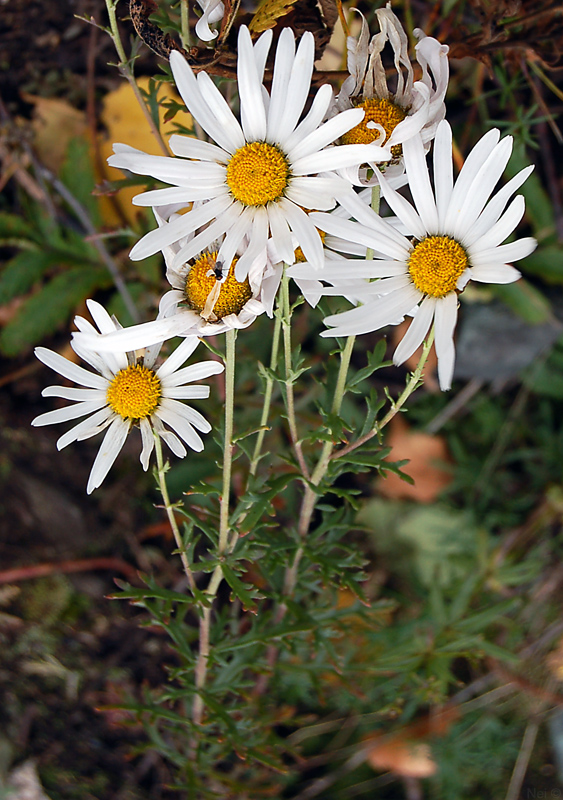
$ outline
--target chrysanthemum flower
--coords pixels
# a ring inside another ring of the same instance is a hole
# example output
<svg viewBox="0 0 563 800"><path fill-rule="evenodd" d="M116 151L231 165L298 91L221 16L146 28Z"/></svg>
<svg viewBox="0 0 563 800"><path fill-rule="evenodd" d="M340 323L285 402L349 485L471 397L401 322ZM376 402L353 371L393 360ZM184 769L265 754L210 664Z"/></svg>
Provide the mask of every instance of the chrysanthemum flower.
<svg viewBox="0 0 563 800"><path fill-rule="evenodd" d="M448 47L427 36L418 28L414 32L419 40L415 48L416 58L422 69L422 79L414 82L414 74L408 53L408 38L401 24L388 3L386 7L375 11L381 31L370 39L368 26L363 15L361 32L357 40L353 37L348 37L348 68L350 75L344 82L335 102L335 107L340 112L350 108L362 108L365 112L364 120L343 135L342 141L348 144L376 142L390 148L392 153L392 164L399 162L404 142L420 133L425 144L433 138L438 124L445 116L444 100L449 78ZM387 43L391 44L397 76L394 91L389 90L381 55Z"/></svg>
<svg viewBox="0 0 563 800"><path fill-rule="evenodd" d="M162 248L167 268L166 275L172 287L160 300L158 319L113 331L103 335L83 332L75 333L74 338L83 346L94 348L99 352L109 352L123 350L136 350L178 336L206 336L219 335L233 328L242 329L251 325L258 316L265 312L272 316L273 303L280 280L280 275L268 257L259 255L251 265L247 277L239 282L235 277L236 264L247 243L243 240L239 251L229 266L217 258L223 236L185 264L174 266L176 253L195 237L190 234L179 242ZM158 225L162 227L177 218L176 206L153 208Z"/></svg>
<svg viewBox="0 0 563 800"><path fill-rule="evenodd" d="M306 116L299 122L309 92L314 59L314 37L305 32L296 51L293 31L284 28L278 41L270 96L262 83L265 64L272 38L272 30L263 34L253 46L248 29L242 26L238 37L238 81L241 120L240 124L210 77L203 71L196 76L178 51L171 52L170 61L177 87L190 112L216 144L174 134L169 145L179 159L149 155L122 144L114 145L115 154L108 161L109 165L158 178L175 186L148 192L133 199L137 205L156 206L182 202L187 207L195 201L205 201L177 219L143 237L130 252L133 260L143 259L176 242L201 227L203 231L177 252L173 266L180 266L225 233L217 259L230 265L245 236L250 244L236 265L236 279L243 280L256 256L265 251L269 234L275 241L277 249L285 260L293 260L292 231L310 263L319 268L323 265L323 250L320 236L306 213L307 209L328 210L336 206L335 198L348 184L336 175L318 175L339 168L390 159L389 151L374 144L326 147L364 119L363 109L350 109L322 124L332 98L331 86L320 87Z"/></svg>
<svg viewBox="0 0 563 800"><path fill-rule="evenodd" d="M531 254L537 243L532 237L502 244L522 218L525 208L524 198L519 195L506 207L512 195L530 174L532 166L522 170L495 194L490 196L506 166L512 150L512 137L500 138L499 130L491 130L474 147L454 184L453 178L451 127L444 120L439 126L434 144L433 163L435 195L432 190L422 142L419 136L404 143L404 159L414 206L391 187L383 175L379 177L384 198L407 230L407 236L381 218L360 200L347 195L342 201L358 222L341 220L331 214L313 213L310 218L319 228L332 234L373 248L383 255L370 262L343 259L340 272L349 278L372 278L372 294L361 306L324 319L333 330L323 332L323 336L345 336L370 332L400 321L409 313L415 318L394 354L394 364L402 364L419 347L434 322L440 386L445 390L450 388L455 358L453 335L457 317L458 295L470 280L487 283L511 283L521 275L510 263ZM320 277L330 281L330 274L323 270Z"/></svg>
<svg viewBox="0 0 563 800"><path fill-rule="evenodd" d="M63 386L49 386L41 394L46 397L57 397L75 401L74 405L44 413L33 420L31 425L40 426L62 422L88 416L56 441L59 450L72 442L86 439L106 429L106 433L93 465L87 485L88 494L101 485L123 446L132 426L139 425L142 440L141 465L147 471L155 434L163 439L177 456L182 458L188 454L182 441L195 451L203 450L203 443L196 429L207 434L212 427L198 411L178 400L209 397L209 387L185 385L222 372L225 367L218 362L210 360L181 368L200 342L196 336L185 339L159 368L154 367L161 344L141 352L115 352L102 354L73 341L71 345L77 354L95 369L96 373L79 366L53 351L40 347L34 351L39 360L66 378L86 388L71 388ZM98 302L88 301L88 308L101 333L117 330L119 326ZM77 317L75 321L80 331L100 334L85 318Z"/></svg>
<svg viewBox="0 0 563 800"><path fill-rule="evenodd" d="M203 41L211 41L217 37L218 31L210 29L209 25L221 21L224 15L224 4L219 0L197 0L197 1L203 12L195 27L196 36Z"/></svg>

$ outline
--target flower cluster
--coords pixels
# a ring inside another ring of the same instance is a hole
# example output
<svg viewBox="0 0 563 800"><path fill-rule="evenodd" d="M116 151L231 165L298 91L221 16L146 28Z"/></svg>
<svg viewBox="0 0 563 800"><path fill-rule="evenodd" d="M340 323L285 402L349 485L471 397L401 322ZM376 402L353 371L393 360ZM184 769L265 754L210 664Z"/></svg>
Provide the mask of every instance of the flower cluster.
<svg viewBox="0 0 563 800"><path fill-rule="evenodd" d="M434 326L441 389L450 388L454 364L454 336L459 296L469 280L507 284L520 276L511 263L531 253L536 242L528 237L504 245L525 212L523 197L511 197L531 171L527 168L494 193L512 151L512 139L490 130L476 145L454 181L451 128L444 118L449 71L447 46L415 29L419 81L409 57L407 35L389 5L375 12L380 30L371 38L363 16L359 38L348 38L348 76L336 97L327 83L310 98L315 39L307 31L297 44L289 27L280 32L270 77L265 75L273 37L271 29L253 41L245 25L239 28L237 78L240 114L238 118L205 70L196 75L180 53L172 50L169 60L178 91L208 140L176 135L170 138L171 157L149 155L124 144L116 144L108 163L127 172L150 176L168 185L136 196L133 203L153 209L157 225L131 249L133 261L162 251L171 288L162 298L157 320L122 329L95 304L90 305L98 330L79 318L73 344L77 353L101 373L96 377L42 349L37 357L88 389L49 389L46 393L79 401L76 406L38 417L36 425L93 414L58 441L61 446L109 427L90 479L89 491L101 483L133 423L140 427L143 441L141 460L146 469L153 433L164 438L178 456L186 453L177 436L163 428L167 422L193 450L202 445L193 428L209 429L201 415L176 400L204 395L203 387L183 388L182 383L220 371L216 361L176 371L202 337L250 325L261 313L271 314L284 268L313 306L322 295L341 295L353 303L351 310L325 318L327 337L367 333L412 317L411 325L393 355L397 365L409 358ZM223 3L198 0L204 11L197 28L199 38L209 41L217 34L208 27L222 18ZM186 340L160 369L153 371L156 346L176 335ZM382 217L369 206L375 191L383 196L394 216ZM397 74L388 81L381 54L389 44ZM433 182L426 161L432 144Z"/></svg>

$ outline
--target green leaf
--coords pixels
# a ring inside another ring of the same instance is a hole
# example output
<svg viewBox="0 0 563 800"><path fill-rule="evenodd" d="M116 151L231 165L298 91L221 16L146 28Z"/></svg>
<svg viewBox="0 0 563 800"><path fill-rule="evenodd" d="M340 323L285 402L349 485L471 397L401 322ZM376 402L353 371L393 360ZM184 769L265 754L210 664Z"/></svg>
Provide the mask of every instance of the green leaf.
<svg viewBox="0 0 563 800"><path fill-rule="evenodd" d="M517 282L510 284L492 286L494 294L498 297L525 321L531 324L542 324L553 318L550 304L543 294L524 279Z"/></svg>
<svg viewBox="0 0 563 800"><path fill-rule="evenodd" d="M563 248L559 245L548 245L550 246L540 247L522 262L522 269L526 274L538 275L548 283L557 284L563 283Z"/></svg>
<svg viewBox="0 0 563 800"><path fill-rule="evenodd" d="M4 244L8 244L17 245L17 240L31 241L35 240L35 231L32 225L27 222L21 217L17 215L4 212L0 212L0 241Z"/></svg>
<svg viewBox="0 0 563 800"><path fill-rule="evenodd" d="M63 184L86 210L94 226L99 227L101 223L98 201L93 195L95 183L93 167L91 160L89 143L83 137L75 137L70 141L64 162L60 170L60 178Z"/></svg>
<svg viewBox="0 0 563 800"><path fill-rule="evenodd" d="M36 249L23 250L6 263L0 277L0 304L4 304L15 298L28 292L35 282L39 280L48 269L54 265L60 264L60 256L54 252Z"/></svg>
<svg viewBox="0 0 563 800"><path fill-rule="evenodd" d="M40 291L28 299L21 307L16 317L8 323L0 335L0 350L7 356L17 355L40 342L43 338L52 334L66 321L80 303L93 293L96 288L108 286L110 279L105 269L88 267L74 267L55 277Z"/></svg>
<svg viewBox="0 0 563 800"><path fill-rule="evenodd" d="M253 597L249 590L241 580L237 576L231 568L227 564L223 563L222 566L222 572L227 582L233 591L234 595L240 600L245 610L254 611L256 610L256 605Z"/></svg>

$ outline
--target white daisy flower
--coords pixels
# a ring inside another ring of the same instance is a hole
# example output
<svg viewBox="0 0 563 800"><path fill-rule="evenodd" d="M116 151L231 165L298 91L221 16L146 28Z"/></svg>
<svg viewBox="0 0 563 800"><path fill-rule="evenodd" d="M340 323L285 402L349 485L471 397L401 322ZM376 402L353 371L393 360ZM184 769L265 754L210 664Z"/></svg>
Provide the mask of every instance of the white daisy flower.
<svg viewBox="0 0 563 800"><path fill-rule="evenodd" d="M217 37L218 31L210 29L209 25L217 23L221 21L224 15L225 8L222 0L197 0L197 1L203 12L195 27L195 31L198 38L203 41L211 41Z"/></svg>
<svg viewBox="0 0 563 800"><path fill-rule="evenodd" d="M520 278L520 273L509 263L527 257L538 244L532 237L502 244L520 222L525 210L524 198L519 195L507 206L511 197L527 178L534 167L523 169L495 194L491 195L505 168L512 150L512 137L499 140L499 130L489 131L471 151L455 183L453 179L451 127L444 121L439 125L434 144L433 163L435 194L432 190L421 137L405 141L404 160L414 207L391 187L383 175L379 177L383 196L408 232L408 237L381 218L360 200L347 195L342 201L358 222L340 220L333 215L319 213L310 215L314 225L332 234L373 248L383 254L370 261L343 260L340 269L348 278L371 278L373 296L363 301L362 306L328 317L324 320L333 330L323 332L322 336L345 336L370 332L400 321L409 313L415 318L393 355L395 364L401 364L413 354L434 324L440 386L444 390L450 389L455 357L453 335L457 317L458 295L470 280L487 283L510 283Z"/></svg>
<svg viewBox="0 0 563 800"><path fill-rule="evenodd" d="M59 450L75 441L81 441L107 429L91 471L87 486L88 495L101 485L122 448L133 425L139 425L142 440L141 463L146 472L154 445L154 434L160 436L178 457L183 458L188 453L182 441L195 451L203 450L203 443L196 429L207 434L212 427L199 412L178 400L208 398L209 386L185 385L224 371L224 365L212 360L197 363L180 369L200 342L195 336L185 339L159 368L153 368L161 345L139 352L100 353L86 348L76 341L70 342L76 353L96 370L97 374L77 365L57 353L42 347L36 348L35 355L45 364L66 378L86 388L71 388L63 386L50 386L43 390L42 395L75 401L74 405L48 412L36 417L31 424L38 427L88 416L56 441ZM100 304L91 300L86 302L99 331L105 333L118 329L119 325ZM80 316L74 321L81 331L98 334L93 325Z"/></svg>
<svg viewBox="0 0 563 800"><path fill-rule="evenodd" d="M322 124L332 98L332 88L326 84L319 89L306 116L299 122L309 92L314 59L314 39L310 31L303 35L296 52L294 33L284 28L278 41L270 95L262 84L265 64L272 38L272 30L263 34L253 46L248 28L242 26L238 38L238 87L240 98L240 124L206 71L195 76L187 62L176 50L171 52L170 61L177 87L189 111L216 144L178 135L171 136L170 146L177 158L148 155L123 144L116 144L109 165L152 176L175 186L148 192L133 199L137 205L150 206L205 201L177 219L143 237L131 251L131 259L139 260L155 253L201 227L202 231L176 253L174 267L186 263L224 233L217 259L229 265L246 235L250 244L236 266L236 279L243 280L256 257L265 252L269 234L275 241L277 249L285 260L293 259L292 231L310 262L320 269L323 259L322 240L304 209L328 210L336 206L335 196L349 184L337 175L318 175L343 167L390 159L390 151L374 144L327 147L364 118L363 109L350 109Z"/></svg>
<svg viewBox="0 0 563 800"><path fill-rule="evenodd" d="M361 123L343 135L342 140L345 144L377 142L391 148L393 158L391 165L399 162L404 142L420 133L425 144L433 139L438 124L445 116L445 96L449 80L448 47L427 36L419 28L413 31L419 41L415 47L416 57L422 69L422 79L416 82L408 53L408 38L389 2L386 7L375 11L381 31L370 39L368 26L363 15L361 32L357 40L352 37L348 37L348 68L350 75L344 82L335 102L335 108L340 112L352 108L363 108L365 115ZM381 55L387 42L392 47L396 72L396 84L393 92L389 90Z"/></svg>
<svg viewBox="0 0 563 800"><path fill-rule="evenodd" d="M265 312L272 316L273 303L280 280L278 272L266 255L260 254L250 266L248 276L240 282L235 279L236 262L248 244L245 239L230 266L220 262L218 255L222 239L211 243L209 248L187 263L174 266L176 253L195 236L192 232L177 243L163 247L163 253L167 268L166 276L172 287L160 300L158 319L110 332L101 336L95 333L81 332L74 334L74 339L85 347L94 348L99 352L110 352L122 350L135 350L165 341L175 336L209 336L221 334L233 328L242 329L252 324L258 316ZM158 225L162 227L178 218L177 207L172 205L153 209Z"/></svg>

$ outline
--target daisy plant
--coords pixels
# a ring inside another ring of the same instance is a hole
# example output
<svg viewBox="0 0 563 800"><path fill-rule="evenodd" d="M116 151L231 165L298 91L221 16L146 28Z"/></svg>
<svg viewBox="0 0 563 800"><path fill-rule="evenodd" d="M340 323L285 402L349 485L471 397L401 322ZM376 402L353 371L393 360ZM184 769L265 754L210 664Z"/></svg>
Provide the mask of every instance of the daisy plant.
<svg viewBox="0 0 563 800"><path fill-rule="evenodd" d="M348 38L348 76L337 92L317 74L311 91L318 38L280 24L274 50L272 24L233 25L237 5L199 0L203 13L196 26L197 37L211 44L205 51L210 74L236 40L236 80L227 94L191 52L170 52L171 75L201 137L173 134L168 143L173 155L150 155L126 143L115 144L109 165L167 184L134 197L135 205L152 208L156 224L130 250L133 262L162 253L163 272L158 317L124 329L95 301L87 303L96 326L78 316L71 347L95 371L89 371L45 348L37 349L38 359L80 387L50 386L42 394L75 403L41 415L32 422L38 426L85 418L58 440L59 447L105 432L87 487L88 494L101 485L133 428L141 429L141 463L145 471L156 446L158 483L187 579L177 580L173 591L144 576L150 590L124 585L120 597L129 598L170 635L175 651L168 687L133 706L147 720L147 735L178 771L175 787L189 787L188 797L253 797L286 795L288 787L252 779L251 763L283 773L290 759L278 732L283 726L300 726L293 716L320 686L319 708L338 680L334 713L351 713L372 718L373 707L362 706L376 674L396 674L378 663L357 692L346 649L355 645L340 603L343 591L363 601L369 635L382 625L370 604L380 589L365 583L357 535L359 495L370 491L371 481L357 482L353 474L398 471L383 448L383 430L421 384L428 354L435 342L440 388L452 387L459 298L468 283L510 283L520 276L513 263L531 254L537 243L530 237L510 239L524 215L524 198L514 195L532 170L528 166L499 188L513 142L492 129L475 144L454 181L452 131L445 119L449 47L416 29L413 65L406 32L389 5L374 12L378 30L372 37L363 16L359 39ZM170 503L161 439L178 458L201 449L212 424L186 402L209 397L209 387L193 383L225 371L221 387L222 423L214 425L222 452L219 469L198 486L185 480L183 502ZM392 359L399 366L423 346L417 366L400 394L372 377L386 362L385 328L413 318ZM445 703L449 685L442 665L439 678L415 677L411 684L441 686ZM354 353L357 336L382 330L373 350ZM183 366L200 342L220 358ZM177 335L182 343L157 367L161 343ZM326 306L343 299L354 307L329 315ZM437 661L447 653L463 656L456 643L445 642ZM235 77L235 58L215 73ZM398 660L418 664L418 653L403 651ZM376 662L385 648L379 640L372 646ZM474 658L476 639L461 640ZM225 15L219 37L209 28ZM385 56L391 54L394 69L385 69ZM182 22L190 21L186 2Z"/></svg>

